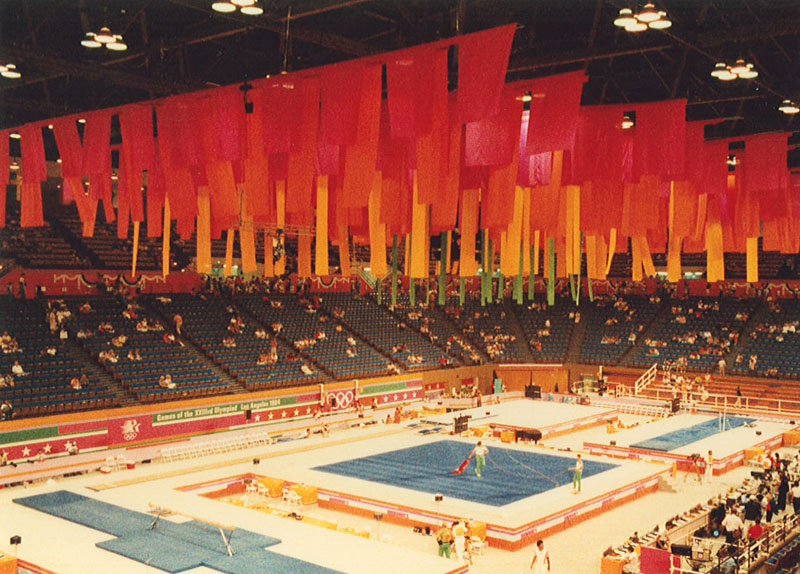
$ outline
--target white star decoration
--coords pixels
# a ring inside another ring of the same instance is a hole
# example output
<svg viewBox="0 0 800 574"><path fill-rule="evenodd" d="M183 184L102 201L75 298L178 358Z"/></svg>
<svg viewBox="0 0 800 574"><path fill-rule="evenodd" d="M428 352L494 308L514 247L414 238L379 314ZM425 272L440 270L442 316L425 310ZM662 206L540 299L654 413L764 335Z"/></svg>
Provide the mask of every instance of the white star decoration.
<svg viewBox="0 0 800 574"><path fill-rule="evenodd" d="M27 447L25 447L22 452L22 455L25 456L25 457L30 455L30 449Z"/></svg>
<svg viewBox="0 0 800 574"><path fill-rule="evenodd" d="M404 400L407 399L408 395L408 393L403 393L403 395L402 396Z"/></svg>
<svg viewBox="0 0 800 574"><path fill-rule="evenodd" d="M255 421L258 422L262 419L261 418L260 414L257 414L255 417Z"/></svg>
<svg viewBox="0 0 800 574"><path fill-rule="evenodd" d="M71 446L71 442L69 441L67 441L64 446L64 450L68 452Z"/></svg>
<svg viewBox="0 0 800 574"><path fill-rule="evenodd" d="M271 411L268 415L268 419L273 421L274 415Z"/></svg>
<svg viewBox="0 0 800 574"><path fill-rule="evenodd" d="M51 452L52 448L50 444L46 444L44 447L44 451L46 455L47 454Z"/></svg>
<svg viewBox="0 0 800 574"><path fill-rule="evenodd" d="M294 415L295 417L298 416L299 412L300 412L299 409L294 409Z"/></svg>
<svg viewBox="0 0 800 574"><path fill-rule="evenodd" d="M282 411L281 413L281 417L284 418L287 416L287 412L286 411Z"/></svg>
<svg viewBox="0 0 800 574"><path fill-rule="evenodd" d="M383 396L383 402L388 402L388 396Z"/></svg>
<svg viewBox="0 0 800 574"><path fill-rule="evenodd" d="M396 394L393 395L393 400L396 401L398 400L398 395Z"/></svg>
<svg viewBox="0 0 800 574"><path fill-rule="evenodd" d="M311 413L311 409L312 408L308 407L306 409L306 414L310 414Z"/></svg>

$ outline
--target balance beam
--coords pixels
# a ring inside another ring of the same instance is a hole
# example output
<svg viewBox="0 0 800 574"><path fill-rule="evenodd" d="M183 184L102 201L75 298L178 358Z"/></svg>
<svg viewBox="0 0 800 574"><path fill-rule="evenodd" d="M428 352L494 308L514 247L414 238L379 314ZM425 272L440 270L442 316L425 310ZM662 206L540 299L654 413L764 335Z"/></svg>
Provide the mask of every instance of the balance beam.
<svg viewBox="0 0 800 574"><path fill-rule="evenodd" d="M222 539L227 552L228 556L233 556L233 552L230 545L230 541L237 526L226 525L200 517L152 503L148 504L151 512L155 512L156 516L150 527L151 530L157 528L159 519L164 515L169 514L174 514L186 517L198 522L206 524L218 528ZM230 531L230 535L226 539L225 530Z"/></svg>

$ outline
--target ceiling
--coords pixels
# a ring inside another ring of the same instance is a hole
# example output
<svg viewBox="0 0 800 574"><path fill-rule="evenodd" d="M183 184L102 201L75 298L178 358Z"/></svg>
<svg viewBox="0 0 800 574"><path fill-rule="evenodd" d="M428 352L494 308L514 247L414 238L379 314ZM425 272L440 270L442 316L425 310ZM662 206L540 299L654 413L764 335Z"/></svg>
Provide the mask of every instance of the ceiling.
<svg viewBox="0 0 800 574"><path fill-rule="evenodd" d="M729 137L777 130L800 131L800 120L776 110L783 98L800 99L800 2L793 0L658 0L656 7L667 11L674 24L669 30L630 34L612 24L620 8L636 6L619 0L261 0L265 13L256 17L212 12L209 0L0 0L0 63L14 62L24 76L18 80L0 79L0 127L16 126L32 121L260 78L284 69L299 70L405 47L514 22L518 23L506 80L517 80L584 68L589 78L583 90L583 105L653 101L674 98L688 98L687 119L725 119L707 131L707 137ZM721 82L708 75L718 59L731 63L739 57L752 61L759 73L758 79ZM104 24L123 36L129 48L123 53L82 48L79 40ZM286 18L291 8L288 54L285 50Z"/></svg>

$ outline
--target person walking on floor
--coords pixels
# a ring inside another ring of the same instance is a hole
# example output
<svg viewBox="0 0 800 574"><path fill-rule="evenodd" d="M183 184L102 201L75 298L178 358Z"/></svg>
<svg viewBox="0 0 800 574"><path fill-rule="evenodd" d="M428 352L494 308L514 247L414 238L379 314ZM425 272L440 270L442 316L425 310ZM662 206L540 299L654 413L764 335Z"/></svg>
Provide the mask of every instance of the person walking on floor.
<svg viewBox="0 0 800 574"><path fill-rule="evenodd" d="M482 445L482 441L478 441L477 445L473 449L469 456L470 459L474 454L476 461L476 468L475 472L477 477L481 477L482 470L485 466L485 457L488 453L488 448Z"/></svg>
<svg viewBox="0 0 800 574"><path fill-rule="evenodd" d="M713 455L712 450L709 450L705 461L704 483L709 484L712 482L713 474Z"/></svg>
<svg viewBox="0 0 800 574"><path fill-rule="evenodd" d="M581 493L581 483L583 467L583 462L580 454L577 454L575 466L570 469L574 471L573 480L573 493Z"/></svg>
<svg viewBox="0 0 800 574"><path fill-rule="evenodd" d="M543 540L539 539L536 544L536 546L530 567L533 570L534 574L544 574L550 571L550 559L548 551L544 548L544 544Z"/></svg>

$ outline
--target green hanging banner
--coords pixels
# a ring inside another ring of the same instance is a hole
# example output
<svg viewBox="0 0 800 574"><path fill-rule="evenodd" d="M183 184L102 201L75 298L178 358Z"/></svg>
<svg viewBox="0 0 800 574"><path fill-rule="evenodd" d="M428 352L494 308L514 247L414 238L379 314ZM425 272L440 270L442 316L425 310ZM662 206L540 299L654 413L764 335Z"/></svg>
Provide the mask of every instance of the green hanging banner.
<svg viewBox="0 0 800 574"><path fill-rule="evenodd" d="M378 280L377 285L377 301L378 305L382 305L382 294L383 280L382 278Z"/></svg>
<svg viewBox="0 0 800 574"><path fill-rule="evenodd" d="M505 290L505 277L502 273L498 273L498 290L496 298L495 297L496 302L500 303L504 300Z"/></svg>
<svg viewBox="0 0 800 574"><path fill-rule="evenodd" d="M459 302L461 307L463 307L465 302L465 295L466 287L465 289L466 282L464 277L460 278L459 291Z"/></svg>
<svg viewBox="0 0 800 574"><path fill-rule="evenodd" d="M487 284L486 279L488 264L487 255L486 257L487 247L486 243L487 237L485 230L481 232L481 266L480 289L480 300L481 306L485 306L486 302L486 288Z"/></svg>
<svg viewBox="0 0 800 574"><path fill-rule="evenodd" d="M590 302L594 302L593 292L592 285L592 279L587 277L587 281L588 291Z"/></svg>
<svg viewBox="0 0 800 574"><path fill-rule="evenodd" d="M440 235L441 248L440 253L440 270L438 284L438 304L443 307L446 302L446 274L447 270L446 268L448 248L447 241L447 232L442 232Z"/></svg>
<svg viewBox="0 0 800 574"><path fill-rule="evenodd" d="M396 234L393 235L392 258L391 293L392 308L396 307L397 303L397 284L398 262L398 239Z"/></svg>
<svg viewBox="0 0 800 574"><path fill-rule="evenodd" d="M513 298L520 306L523 302L523 262L522 251L520 251L520 257L518 274L514 277L514 281Z"/></svg>
<svg viewBox="0 0 800 574"><path fill-rule="evenodd" d="M535 277L534 275L533 262L535 261L536 249L535 245L530 245L530 252L531 270L529 274L528 283L528 300L533 302L534 298Z"/></svg>
<svg viewBox="0 0 800 574"><path fill-rule="evenodd" d="M415 297L416 297L415 288L415 281L413 278L409 278L409 301L411 306L414 307L416 306Z"/></svg>
<svg viewBox="0 0 800 574"><path fill-rule="evenodd" d="M493 300L493 271L494 261L492 240L490 238L488 241L487 255L488 269L487 275L486 298L487 303L491 304ZM488 230L487 235L488 237Z"/></svg>
<svg viewBox="0 0 800 574"><path fill-rule="evenodd" d="M548 259L547 282L547 302L549 306L554 306L555 302L555 268L556 270L555 253L554 238L548 238Z"/></svg>

